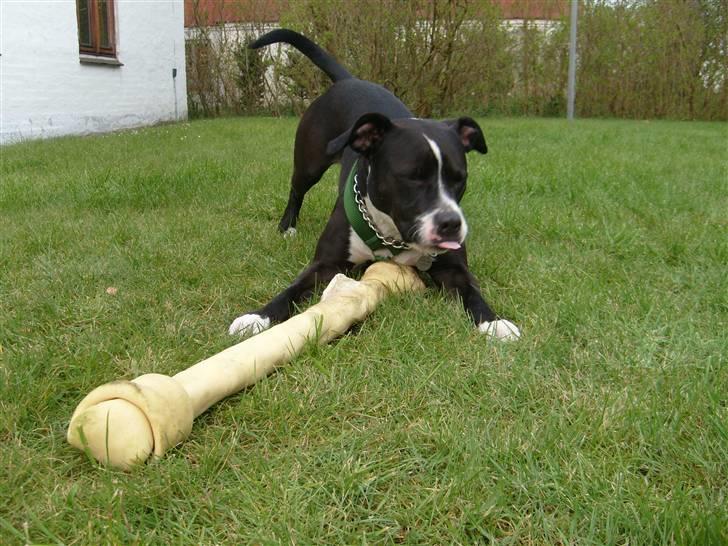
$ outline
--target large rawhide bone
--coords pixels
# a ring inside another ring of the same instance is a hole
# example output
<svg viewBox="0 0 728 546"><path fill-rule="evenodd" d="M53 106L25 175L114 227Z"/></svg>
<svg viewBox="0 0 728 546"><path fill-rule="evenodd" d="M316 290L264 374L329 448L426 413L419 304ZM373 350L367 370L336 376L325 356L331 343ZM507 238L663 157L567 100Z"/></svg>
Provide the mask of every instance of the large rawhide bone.
<svg viewBox="0 0 728 546"><path fill-rule="evenodd" d="M356 322L363 320L388 293L420 290L425 287L413 269L388 262L377 262L368 268L359 282L338 274L325 290L319 303L286 321L229 348L171 377L159 374L145 374L131 381L115 381L96 388L79 403L70 421L67 437L70 444L89 453L99 461L117 468L126 469L145 460L152 454L158 457L190 435L193 420L218 401L254 383L297 355L310 339L323 344L343 334Z"/></svg>

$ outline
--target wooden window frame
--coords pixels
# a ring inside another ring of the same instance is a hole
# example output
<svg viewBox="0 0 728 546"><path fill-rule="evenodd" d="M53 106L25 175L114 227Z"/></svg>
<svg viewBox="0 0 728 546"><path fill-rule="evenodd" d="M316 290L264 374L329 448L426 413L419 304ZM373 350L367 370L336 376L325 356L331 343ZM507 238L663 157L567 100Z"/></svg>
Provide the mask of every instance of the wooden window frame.
<svg viewBox="0 0 728 546"><path fill-rule="evenodd" d="M79 0L76 0L79 50L80 54L104 57L116 58L117 53L116 42L115 13L115 0L106 0L107 17L108 25L108 41L111 45L104 48L101 44L101 36L99 23L100 13L100 0L87 0L88 4L88 8L91 13L89 20L89 32L91 40L91 45L81 44L81 8Z"/></svg>

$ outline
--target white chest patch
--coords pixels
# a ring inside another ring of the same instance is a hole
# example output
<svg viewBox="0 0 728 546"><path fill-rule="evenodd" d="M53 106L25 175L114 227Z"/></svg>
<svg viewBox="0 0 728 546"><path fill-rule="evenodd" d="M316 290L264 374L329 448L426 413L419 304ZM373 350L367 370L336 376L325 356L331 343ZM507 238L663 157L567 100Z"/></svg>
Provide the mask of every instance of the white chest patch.
<svg viewBox="0 0 728 546"><path fill-rule="evenodd" d="M349 261L354 264L358 264L379 259L391 259L398 264L416 267L425 272L433 262L430 254L424 253L416 249L409 249L395 255L388 249L384 248L372 251L359 236L350 226L349 243Z"/></svg>
<svg viewBox="0 0 728 546"><path fill-rule="evenodd" d="M349 261L354 264L358 264L374 260L375 257L372 251L359 236L350 225L349 230Z"/></svg>
<svg viewBox="0 0 728 546"><path fill-rule="evenodd" d="M398 264L403 265L417 267L423 271L428 269L432 262L432 261L426 259L430 256L414 249L409 249L395 256L393 260Z"/></svg>

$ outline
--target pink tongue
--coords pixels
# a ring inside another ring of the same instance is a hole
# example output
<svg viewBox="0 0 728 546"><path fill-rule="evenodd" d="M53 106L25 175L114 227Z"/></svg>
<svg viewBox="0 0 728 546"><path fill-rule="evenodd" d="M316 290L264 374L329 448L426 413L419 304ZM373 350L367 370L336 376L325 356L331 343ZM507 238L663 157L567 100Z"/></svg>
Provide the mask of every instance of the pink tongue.
<svg viewBox="0 0 728 546"><path fill-rule="evenodd" d="M456 250L461 248L460 244L454 241L442 241L437 244L437 247L449 250Z"/></svg>

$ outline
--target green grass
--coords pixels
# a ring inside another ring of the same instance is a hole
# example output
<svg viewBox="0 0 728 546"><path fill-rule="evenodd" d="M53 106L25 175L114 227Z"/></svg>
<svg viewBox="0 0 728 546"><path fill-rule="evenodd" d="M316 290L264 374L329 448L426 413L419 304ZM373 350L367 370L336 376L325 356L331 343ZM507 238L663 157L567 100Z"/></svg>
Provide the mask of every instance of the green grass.
<svg viewBox="0 0 728 546"><path fill-rule="evenodd" d="M76 403L95 386L148 372L174 373L232 344L225 331L232 318L265 302L287 284L307 262L335 198L335 168L306 200L296 239L282 239L275 230L287 196L296 119L227 119L153 128L98 137L61 139L2 148L0 201L0 534L2 543L244 544L248 543L345 544L719 544L728 542L728 189L726 124L483 119L490 154L470 157L470 181L464 204L469 221L471 266L495 310L522 327L523 339L513 344L490 342L472 329L458 303L432 292L390 299L354 333L322 348L313 347L277 374L213 407L196 421L191 437L164 457L127 474L99 467L65 443L65 428Z"/></svg>

